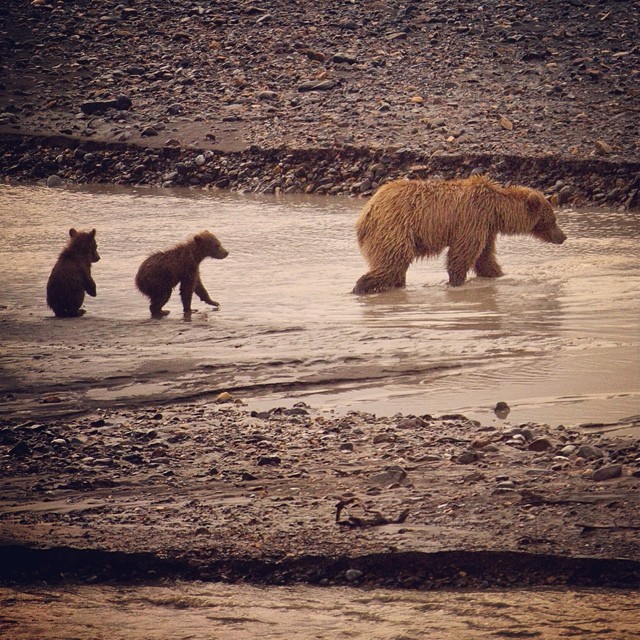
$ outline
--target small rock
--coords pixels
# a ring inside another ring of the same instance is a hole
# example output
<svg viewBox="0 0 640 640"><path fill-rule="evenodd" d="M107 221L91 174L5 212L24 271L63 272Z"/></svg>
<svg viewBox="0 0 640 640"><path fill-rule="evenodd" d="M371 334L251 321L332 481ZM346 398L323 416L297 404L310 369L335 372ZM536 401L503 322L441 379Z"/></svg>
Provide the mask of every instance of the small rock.
<svg viewBox="0 0 640 640"><path fill-rule="evenodd" d="M274 91L265 90L260 92L257 95L258 100L264 100L268 101L270 100L274 100L278 98L278 93Z"/></svg>
<svg viewBox="0 0 640 640"><path fill-rule="evenodd" d="M613 153L614 151L613 147L606 142L601 140L595 141L596 153L603 155L608 155Z"/></svg>
<svg viewBox="0 0 640 640"><path fill-rule="evenodd" d="M49 176L47 180L47 187L54 188L59 187L63 185L63 181L58 175L54 174L50 176Z"/></svg>
<svg viewBox="0 0 640 640"><path fill-rule="evenodd" d="M22 440L9 450L8 453L10 456L19 457L24 457L30 454L31 450L27 443Z"/></svg>
<svg viewBox="0 0 640 640"><path fill-rule="evenodd" d="M383 472L372 475L369 482L382 486L388 486L397 483L401 483L407 476L407 472L399 466L390 466Z"/></svg>
<svg viewBox="0 0 640 640"><path fill-rule="evenodd" d="M565 445L559 452L560 455L565 456L567 457L576 452L577 448L575 445Z"/></svg>
<svg viewBox="0 0 640 640"><path fill-rule="evenodd" d="M507 118L503 116L501 116L499 120L499 122L503 129L510 131L513 130L514 126L512 122Z"/></svg>
<svg viewBox="0 0 640 640"><path fill-rule="evenodd" d="M611 479L619 477L622 475L623 465L621 464L615 464L602 467L593 472L592 477L593 481L602 481Z"/></svg>
<svg viewBox="0 0 640 640"><path fill-rule="evenodd" d="M363 574L363 571L355 569L350 569L345 572L345 577L348 582L354 582L361 578Z"/></svg>
<svg viewBox="0 0 640 640"><path fill-rule="evenodd" d="M350 55L343 53L337 53L333 55L332 60L334 63L341 64L341 63L354 64L358 61L356 58Z"/></svg>
<svg viewBox="0 0 640 640"><path fill-rule="evenodd" d="M258 466L276 466L280 465L281 461L281 457L274 455L269 456L260 456L257 462Z"/></svg>
<svg viewBox="0 0 640 640"><path fill-rule="evenodd" d="M494 408L494 412L497 417L501 419L505 419L510 412L510 408L508 404L503 401L499 401Z"/></svg>
<svg viewBox="0 0 640 640"><path fill-rule="evenodd" d="M117 110L125 111L130 109L132 106L132 101L128 96L119 95L115 100L114 108Z"/></svg>
<svg viewBox="0 0 640 640"><path fill-rule="evenodd" d="M529 444L528 448L530 451L539 452L547 451L553 448L553 444L549 438L541 437L534 440Z"/></svg>
<svg viewBox="0 0 640 640"><path fill-rule="evenodd" d="M324 80L320 81L316 80L309 81L302 82L298 87L298 92L322 91L326 91L332 89L336 86L335 82L331 80Z"/></svg>
<svg viewBox="0 0 640 640"><path fill-rule="evenodd" d="M233 396L229 393L225 391L226 392L222 392L215 398L214 402L219 404L224 403L233 402Z"/></svg>
<svg viewBox="0 0 640 640"><path fill-rule="evenodd" d="M462 453L458 456L457 461L460 464L469 464L477 461L481 457L479 452L474 450L467 450Z"/></svg>
<svg viewBox="0 0 640 640"><path fill-rule="evenodd" d="M421 428L425 426L425 421L420 418L416 417L407 417L400 420L396 426L399 429L417 429Z"/></svg>
<svg viewBox="0 0 640 640"><path fill-rule="evenodd" d="M591 459L600 459L604 457L604 452L599 448L592 445L581 445L576 452L576 456L580 458Z"/></svg>
<svg viewBox="0 0 640 640"><path fill-rule="evenodd" d="M152 137L157 136L159 135L157 129L152 126L147 126L142 130L141 135L141 136L146 137Z"/></svg>
<svg viewBox="0 0 640 640"><path fill-rule="evenodd" d="M567 185L561 188L557 195L557 204L561 206L569 202L572 195L573 191L571 187Z"/></svg>

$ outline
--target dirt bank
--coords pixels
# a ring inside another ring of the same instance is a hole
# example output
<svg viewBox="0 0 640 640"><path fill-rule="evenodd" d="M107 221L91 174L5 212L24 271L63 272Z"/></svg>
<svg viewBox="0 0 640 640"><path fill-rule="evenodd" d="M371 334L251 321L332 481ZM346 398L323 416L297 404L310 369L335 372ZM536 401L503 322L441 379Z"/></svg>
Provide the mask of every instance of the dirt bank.
<svg viewBox="0 0 640 640"><path fill-rule="evenodd" d="M350 582L411 586L460 586L567 583L640 586L638 441L534 424L484 426L458 415L434 417L319 414L305 406L256 414L230 404L205 403L111 411L74 419L55 418L16 424L4 420L0 429L1 480L0 539L4 580L58 579L61 574L71 579L145 579L166 575L212 579L248 579L271 582L299 580L325 584ZM37 552L16 551L15 545L41 550Z"/></svg>
<svg viewBox="0 0 640 640"><path fill-rule="evenodd" d="M498 179L525 182L556 196L559 203L594 204L632 208L638 205L640 167L637 151L638 48L634 38L636 19L633 2L596 4L555 2L533 7L509 3L482 6L465 1L363 3L275 1L264 7L241 2L196 5L168 0L65 4L60 0L10 0L1 8L3 77L0 87L0 173L10 180L45 180L54 175L68 182L208 186L275 193L369 194L382 182L399 176L458 175L485 170Z"/></svg>

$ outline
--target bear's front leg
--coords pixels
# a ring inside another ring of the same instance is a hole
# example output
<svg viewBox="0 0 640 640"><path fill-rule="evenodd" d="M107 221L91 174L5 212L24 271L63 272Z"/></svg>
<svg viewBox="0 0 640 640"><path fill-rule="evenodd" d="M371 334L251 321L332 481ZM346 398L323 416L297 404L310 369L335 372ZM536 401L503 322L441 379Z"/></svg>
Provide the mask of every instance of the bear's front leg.
<svg viewBox="0 0 640 640"><path fill-rule="evenodd" d="M496 259L495 252L495 236L490 238L475 264L474 270L479 277L494 278L502 276L503 272Z"/></svg>
<svg viewBox="0 0 640 640"><path fill-rule="evenodd" d="M191 313L192 313L191 304L195 284L195 280L192 278L186 278L181 281L180 288L180 295L183 307L183 310L185 317L190 317Z"/></svg>
<svg viewBox="0 0 640 640"><path fill-rule="evenodd" d="M194 290L194 293L205 303L217 308L220 306L219 303L211 299L206 289L202 283L199 276L198 276Z"/></svg>
<svg viewBox="0 0 640 640"><path fill-rule="evenodd" d="M84 288L88 295L92 297L96 297L97 293L96 284L95 282L89 274L83 274L83 282Z"/></svg>
<svg viewBox="0 0 640 640"><path fill-rule="evenodd" d="M462 285L465 281L468 272L479 257L485 242L469 244L468 239L460 239L450 246L447 257L447 269L449 276L449 286L456 287Z"/></svg>

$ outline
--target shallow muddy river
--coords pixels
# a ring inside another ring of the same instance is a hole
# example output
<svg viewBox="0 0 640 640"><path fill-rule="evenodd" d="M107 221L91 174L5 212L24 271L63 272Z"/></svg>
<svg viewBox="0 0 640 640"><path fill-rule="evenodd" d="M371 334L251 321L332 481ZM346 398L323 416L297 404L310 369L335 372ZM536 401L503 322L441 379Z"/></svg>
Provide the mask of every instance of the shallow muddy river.
<svg viewBox="0 0 640 640"><path fill-rule="evenodd" d="M1 250L0 330L2 335L2 415L20 415L143 401L158 402L228 390L258 409L305 401L315 407L340 410L363 409L379 414L460 412L486 422L496 420L492 410L498 400L511 405L510 422L534 420L557 424L614 421L640 412L640 256L637 250L640 227L635 213L561 210L558 220L570 239L560 248L523 237L501 238L497 251L506 276L497 280L471 279L460 289L447 288L443 259L420 262L409 269L407 289L359 298L349 292L366 267L355 242L354 222L363 201L337 198L277 198L197 191L163 191L104 188L55 189L1 186L0 190ZM203 283L222 307L217 312L195 299L192 323L183 321L177 290L166 307L172 312L163 322L149 319L147 301L134 288L133 279L140 262L153 250L170 246L205 228L217 234L231 255L224 261L206 260L201 267ZM46 280L70 228L96 229L101 259L92 269L99 296L85 299L86 316L74 320L55 319L45 303Z"/></svg>
<svg viewBox="0 0 640 640"><path fill-rule="evenodd" d="M3 413L32 414L41 398L53 395L62 402L46 405L46 411L146 400L161 401L228 390L260 409L304 400L316 407L341 410L364 409L380 414L461 412L484 421L496 420L492 410L498 400L511 405L509 420L557 423L610 422L638 413L640 393L640 261L637 250L640 227L635 213L562 210L558 219L570 238L561 248L521 237L501 238L497 251L507 276L497 280L471 279L462 288L448 289L442 258L412 265L406 290L358 298L349 292L365 268L352 228L362 201L336 198L277 198L185 191L175 192L105 188L52 189L2 186L0 192L2 223L0 313ZM176 244L205 227L217 234L231 255L224 261L205 260L201 270L204 284L221 307L218 313L197 300L192 323L183 322L177 290L167 305L172 314L162 322L149 320L147 302L133 287L136 268L150 251ZM93 267L99 297L85 299L86 316L73 320L55 319L45 303L46 280L70 228L96 229L102 260Z"/></svg>
<svg viewBox="0 0 640 640"><path fill-rule="evenodd" d="M621 640L640 638L637 615L640 597L636 592L596 591L533 590L470 592L425 592L302 587L261 587L178 583L160 587L120 587L86 586L57 589L37 588L14 590L0 588L0 634L11 639L86 640L193 640L197 639L240 640L255 638L274 640L348 639L353 640L465 640L498 638L571 638Z"/></svg>
<svg viewBox="0 0 640 640"><path fill-rule="evenodd" d="M302 401L329 410L359 409L377 413L462 413L489 423L498 420L491 409L501 400L512 406L507 420L573 424L616 421L640 412L640 258L636 249L640 230L634 214L562 210L559 221L570 238L562 247L542 245L529 238L504 238L497 249L507 276L495 281L472 279L460 289L448 289L442 258L411 266L407 289L362 298L349 293L365 266L357 248L353 226L362 201L334 198L262 198L237 194L84 188L59 190L1 186L0 271L1 392L0 417L26 419L50 413L186 398L208 398L225 389L258 410ZM312 638L442 638L568 637L622 639L640 637L637 627L638 594L613 591L551 590L458 593L317 588L300 586L277 588L179 583L160 587L90 586L0 589L0 637L61 639ZM195 300L196 313L190 323L183 321L177 291L167 306L172 314L162 321L150 320L146 301L132 286L137 267L150 251L173 245L205 227L217 234L231 255L224 261L205 260L201 270L204 283L221 308L216 312ZM46 280L71 226L87 230L96 227L101 261L93 267L99 297L86 299L87 314L78 320L56 320L45 304Z"/></svg>

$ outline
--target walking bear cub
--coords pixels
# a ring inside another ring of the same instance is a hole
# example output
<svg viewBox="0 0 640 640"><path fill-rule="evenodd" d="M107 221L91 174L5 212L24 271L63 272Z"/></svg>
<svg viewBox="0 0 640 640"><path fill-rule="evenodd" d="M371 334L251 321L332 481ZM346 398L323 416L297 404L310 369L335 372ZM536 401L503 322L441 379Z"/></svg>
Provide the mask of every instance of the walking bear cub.
<svg viewBox="0 0 640 640"><path fill-rule="evenodd" d="M85 310L81 309L86 291L91 297L96 297L96 285L91 276L91 264L100 261L95 238L96 230L88 232L77 231L73 227L69 231L70 240L60 255L51 272L47 285L47 304L54 312L57 317L77 317L84 314Z"/></svg>
<svg viewBox="0 0 640 640"><path fill-rule="evenodd" d="M549 243L562 244L567 238L557 224L553 209L540 191L520 186L504 187L480 175L464 179L445 180L397 180L382 186L366 204L356 223L357 237L361 251L369 266L369 271L358 280L353 290L358 295L405 287L407 269L414 259L436 256L448 247L447 266L450 286L461 286L465 281L468 271L473 269L479 277L495 278L504 274L495 256L495 241L498 233L510 235L527 234Z"/></svg>
<svg viewBox="0 0 640 640"><path fill-rule="evenodd" d="M168 250L157 252L148 257L140 266L135 279L136 285L140 292L150 299L150 311L153 318L161 318L170 312L162 308L168 301L175 286L180 282L180 292L185 318L189 318L192 312L191 301L194 293L204 302L215 307L219 307L218 303L212 300L200 279L199 266L203 259L207 257L223 259L229 254L213 234L206 230L197 234L191 239Z"/></svg>

